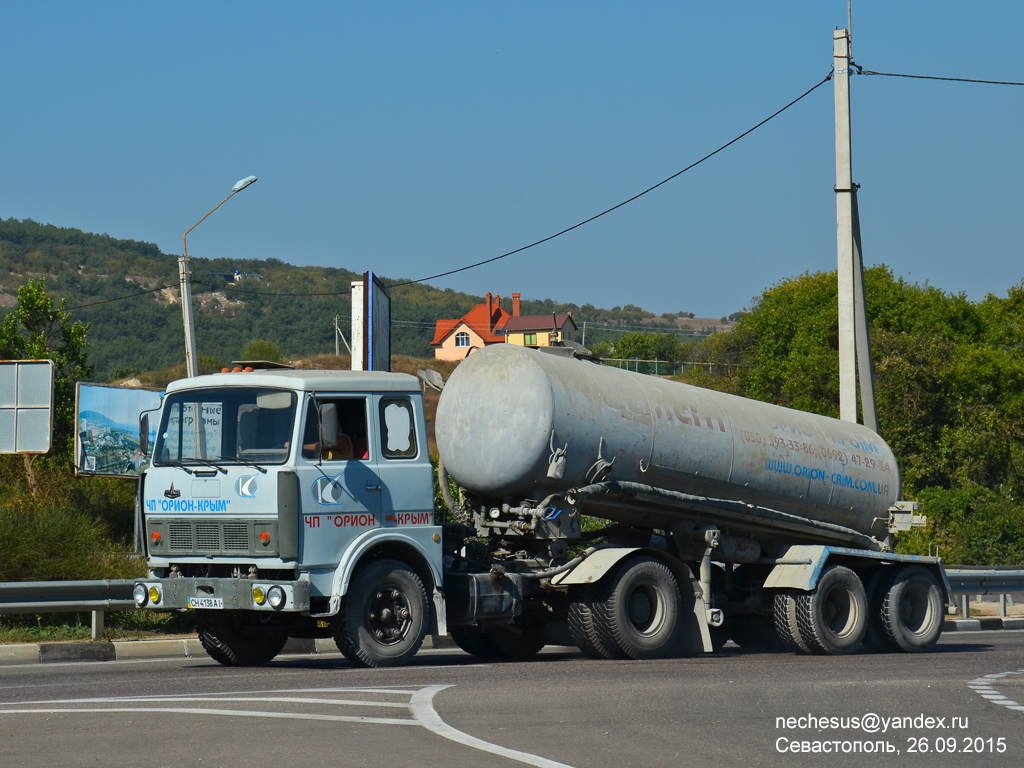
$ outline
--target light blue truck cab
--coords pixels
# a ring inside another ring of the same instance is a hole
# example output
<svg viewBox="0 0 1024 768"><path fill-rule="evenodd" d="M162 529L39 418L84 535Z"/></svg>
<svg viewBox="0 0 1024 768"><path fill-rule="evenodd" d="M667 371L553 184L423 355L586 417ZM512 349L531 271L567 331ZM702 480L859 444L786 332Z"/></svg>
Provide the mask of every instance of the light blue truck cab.
<svg viewBox="0 0 1024 768"><path fill-rule="evenodd" d="M417 652L426 632L443 632L441 527L434 520L432 475L420 383L411 375L377 372L266 370L243 370L179 380L169 386L159 415L151 467L146 471L140 488L149 576L135 585L136 604L155 610L195 609L200 642L213 658L225 664L262 664L276 656L288 637L334 637L342 652L357 665L402 665Z"/></svg>

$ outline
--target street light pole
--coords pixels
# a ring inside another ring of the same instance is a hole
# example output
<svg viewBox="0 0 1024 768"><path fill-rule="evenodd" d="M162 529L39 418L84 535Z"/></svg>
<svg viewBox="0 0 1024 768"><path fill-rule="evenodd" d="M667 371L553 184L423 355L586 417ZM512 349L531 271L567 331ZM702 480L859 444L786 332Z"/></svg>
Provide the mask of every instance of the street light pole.
<svg viewBox="0 0 1024 768"><path fill-rule="evenodd" d="M179 259L179 277L181 289L181 296L183 320L186 344L186 355L187 377L193 377L198 376L198 361L197 357L195 332L192 313L191 278L190 261L187 251L187 235L236 193L249 186L258 180L256 176L249 176L237 182L229 195L183 234L183 254Z"/></svg>

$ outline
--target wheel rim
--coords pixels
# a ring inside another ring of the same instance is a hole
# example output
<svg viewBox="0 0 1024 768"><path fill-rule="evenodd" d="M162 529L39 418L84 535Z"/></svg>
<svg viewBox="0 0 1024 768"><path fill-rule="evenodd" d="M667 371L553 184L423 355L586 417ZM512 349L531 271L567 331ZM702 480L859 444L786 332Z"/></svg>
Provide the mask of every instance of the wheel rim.
<svg viewBox="0 0 1024 768"><path fill-rule="evenodd" d="M636 632L642 635L651 635L656 633L659 628L664 616L664 607L662 598L656 586L650 583L643 583L636 586L629 596L626 606L627 619Z"/></svg>
<svg viewBox="0 0 1024 768"><path fill-rule="evenodd" d="M401 590L386 586L378 590L370 601L367 609L366 624L375 640L382 645L395 645L403 641L408 634L412 625L412 612L407 599Z"/></svg>
<svg viewBox="0 0 1024 768"><path fill-rule="evenodd" d="M859 618L859 606L845 587L837 587L828 591L822 605L822 617L825 627L834 635L840 638L848 636L856 629Z"/></svg>
<svg viewBox="0 0 1024 768"><path fill-rule="evenodd" d="M921 635L931 624L931 606L928 594L928 589L923 585L913 584L908 586L899 607L901 620L909 632L915 635Z"/></svg>

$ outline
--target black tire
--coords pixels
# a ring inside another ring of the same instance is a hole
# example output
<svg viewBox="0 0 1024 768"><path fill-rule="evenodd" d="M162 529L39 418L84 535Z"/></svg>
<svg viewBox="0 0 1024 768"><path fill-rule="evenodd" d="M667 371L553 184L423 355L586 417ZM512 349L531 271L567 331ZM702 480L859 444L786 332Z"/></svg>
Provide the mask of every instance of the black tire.
<svg viewBox="0 0 1024 768"><path fill-rule="evenodd" d="M267 663L279 654L288 638L281 627L264 625L258 617L242 611L209 611L201 610L196 612L196 628L201 645L211 658L224 666L259 666Z"/></svg>
<svg viewBox="0 0 1024 768"><path fill-rule="evenodd" d="M628 559L615 570L599 588L592 604L593 625L602 643L617 658L646 659L664 658L677 653L682 603L678 582L668 567L654 558L640 556Z"/></svg>
<svg viewBox="0 0 1024 768"><path fill-rule="evenodd" d="M944 619L944 591L935 575L923 566L909 566L897 572L885 595L881 610L882 619L887 637L900 650L906 652L924 652L934 646L941 635Z"/></svg>
<svg viewBox="0 0 1024 768"><path fill-rule="evenodd" d="M785 648L803 654L811 654L812 650L800 631L797 618L797 602L794 594L788 591L776 591L773 597L773 625L778 638Z"/></svg>
<svg viewBox="0 0 1024 768"><path fill-rule="evenodd" d="M825 569L813 591L797 596L797 617L800 634L815 654L842 655L852 653L859 648L867 630L868 606L865 588L857 574L845 566L835 565Z"/></svg>
<svg viewBox="0 0 1024 768"><path fill-rule="evenodd" d="M453 640L462 650L471 655L484 658L502 658L508 656L499 647L493 634L483 632L477 627L449 627L449 632Z"/></svg>
<svg viewBox="0 0 1024 768"><path fill-rule="evenodd" d="M352 580L334 624L334 639L340 651L354 665L368 667L382 667L401 666L407 664L420 648L428 626L429 606L425 589L417 574L405 564L395 560L385 559L372 562L361 569Z"/></svg>
<svg viewBox="0 0 1024 768"><path fill-rule="evenodd" d="M610 659L615 657L602 643L594 626L591 604L594 596L594 589L592 585L570 587L568 595L568 630L573 643L577 646L584 655L593 659Z"/></svg>
<svg viewBox="0 0 1024 768"><path fill-rule="evenodd" d="M899 569L891 566L880 566L873 569L866 576L866 593L868 605L868 622L867 631L862 642L865 649L874 653L891 653L899 650L899 646L886 634L883 610L885 598Z"/></svg>

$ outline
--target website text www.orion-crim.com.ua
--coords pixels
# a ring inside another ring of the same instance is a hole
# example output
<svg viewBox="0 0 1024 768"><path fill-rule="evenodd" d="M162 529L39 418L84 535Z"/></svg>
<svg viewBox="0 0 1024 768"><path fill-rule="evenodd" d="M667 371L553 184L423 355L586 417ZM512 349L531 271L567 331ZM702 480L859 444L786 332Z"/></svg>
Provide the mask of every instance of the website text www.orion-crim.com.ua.
<svg viewBox="0 0 1024 768"><path fill-rule="evenodd" d="M887 735L889 738L823 738L819 735L813 739L779 736L775 742L776 751L782 753L824 753L839 754L862 753L882 754L971 753L980 754L1005 753L1007 749L1006 737L954 735L920 735L924 731L969 730L969 717L956 715L943 717L920 714L916 715L883 717L872 712L861 715L843 716L817 716L812 714L775 717L775 730L807 731L858 731L865 734Z"/></svg>

